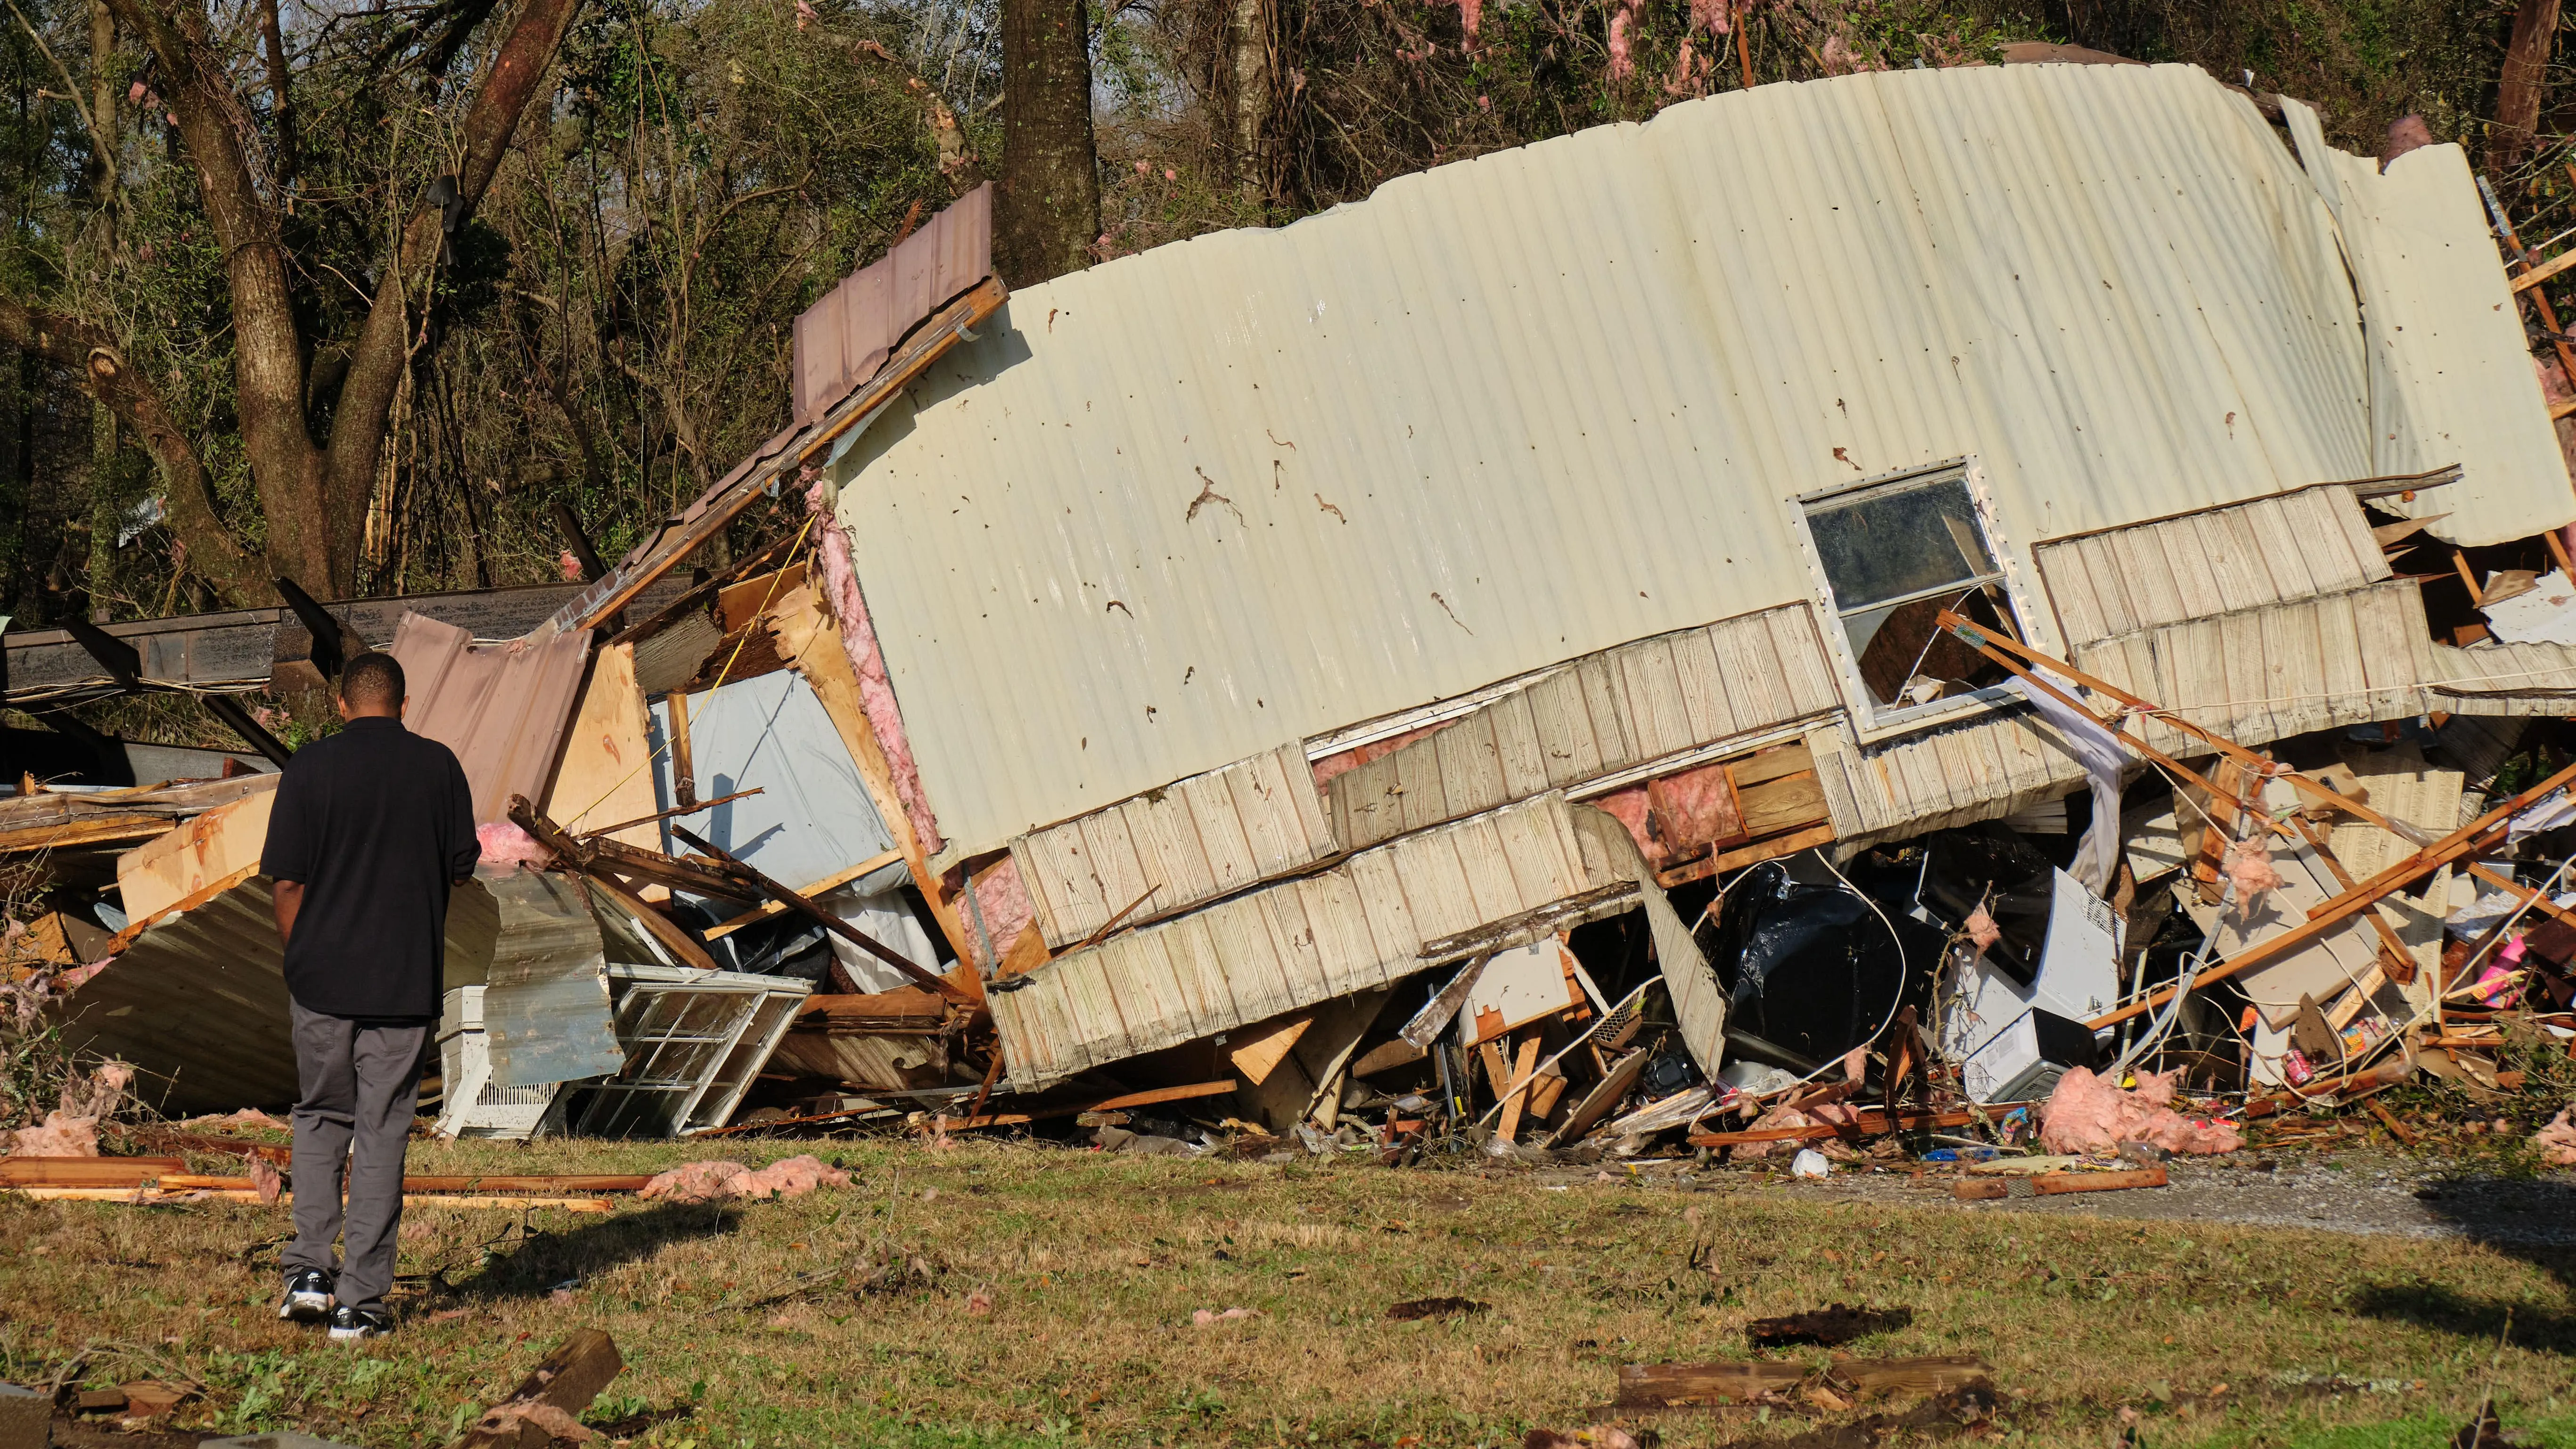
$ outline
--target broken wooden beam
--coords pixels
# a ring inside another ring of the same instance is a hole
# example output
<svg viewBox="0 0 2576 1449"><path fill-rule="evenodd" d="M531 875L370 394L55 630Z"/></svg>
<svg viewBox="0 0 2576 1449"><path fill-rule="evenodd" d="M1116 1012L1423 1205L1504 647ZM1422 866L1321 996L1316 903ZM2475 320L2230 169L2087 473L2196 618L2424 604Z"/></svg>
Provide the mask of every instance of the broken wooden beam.
<svg viewBox="0 0 2576 1449"><path fill-rule="evenodd" d="M769 896L892 967L924 987L954 999L971 1002L973 997L948 980L923 968L796 891L776 881L685 828L673 826L673 835L715 860Z"/></svg>
<svg viewBox="0 0 2576 1449"><path fill-rule="evenodd" d="M523 796L513 795L507 817L553 854L558 865L598 878L603 871L612 871L657 883L674 890L751 905L765 898L758 887L746 880L701 864L607 839L574 839L538 810Z"/></svg>
<svg viewBox="0 0 2576 1449"><path fill-rule="evenodd" d="M587 1328L575 1331L542 1360L507 1398L489 1408L464 1434L452 1442L451 1449L543 1449L557 1439L576 1441L592 1437L577 1418L623 1369L623 1359L610 1337L599 1329Z"/></svg>
<svg viewBox="0 0 2576 1449"><path fill-rule="evenodd" d="M2168 1174L2163 1166L2130 1170L2102 1172L2059 1172L2039 1174L2028 1179L2035 1193L2049 1195L2163 1187L2168 1185Z"/></svg>

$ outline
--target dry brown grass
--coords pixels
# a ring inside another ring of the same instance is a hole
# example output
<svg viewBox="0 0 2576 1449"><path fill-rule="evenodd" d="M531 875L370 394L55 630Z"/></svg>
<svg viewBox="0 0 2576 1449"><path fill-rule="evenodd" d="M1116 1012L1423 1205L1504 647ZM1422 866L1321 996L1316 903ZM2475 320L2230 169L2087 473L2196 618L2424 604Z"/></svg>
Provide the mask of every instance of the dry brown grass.
<svg viewBox="0 0 2576 1449"><path fill-rule="evenodd" d="M271 1318L279 1209L0 1203L0 1375L40 1379L85 1353L87 1379L180 1373L207 1385L189 1422L236 1431L284 1424L366 1445L434 1443L574 1326L607 1328L631 1365L594 1417L689 1403L693 1416L649 1431L651 1445L1149 1443L1502 1445L1533 1424L1576 1425L1613 1394L1617 1363L1743 1356L1746 1319L1843 1300L1912 1306L1913 1326L1858 1346L1864 1354L1985 1353L2025 1443L2112 1443L2130 1406L2144 1443L2429 1443L2462 1414L2491 1373L2521 1438L2540 1444L2576 1439L2565 1354L2576 1342L2563 1263L2463 1244L2280 1231L1841 1204L1723 1176L1696 1188L1496 1174L1135 1159L982 1143L941 1151L872 1143L837 1147L858 1185L796 1201L726 1209L626 1206L610 1217L417 1212L403 1271L442 1274L393 1341L347 1353ZM677 1146L457 1144L416 1151L417 1171L641 1170L681 1158ZM1704 1412L1661 1419L1666 1444L1730 1443L1800 1426ZM1470 1318L1390 1324L1390 1302L1461 1295L1493 1305ZM2313 1397L2288 1381L2335 1375L2394 1391ZM1261 1316L1193 1328L1192 1310L1241 1306ZM763 1162L807 1145L736 1142L728 1151ZM2228 1391L2190 1420L2172 1410L2224 1382ZM2514 1345L2495 1355L2495 1328L2514 1311Z"/></svg>

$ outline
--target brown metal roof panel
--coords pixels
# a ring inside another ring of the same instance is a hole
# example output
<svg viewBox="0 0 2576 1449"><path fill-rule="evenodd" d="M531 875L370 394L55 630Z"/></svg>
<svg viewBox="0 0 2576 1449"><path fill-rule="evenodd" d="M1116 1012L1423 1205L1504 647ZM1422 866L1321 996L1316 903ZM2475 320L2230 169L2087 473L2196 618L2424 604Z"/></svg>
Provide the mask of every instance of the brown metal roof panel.
<svg viewBox="0 0 2576 1449"><path fill-rule="evenodd" d="M583 676L591 636L581 631L558 633L539 643L524 639L480 647L465 630L407 613L399 624L389 651L403 667L410 696L404 722L416 733L442 742L456 753L472 787L477 822L504 819L512 794L538 798L556 759Z"/></svg>
<svg viewBox="0 0 2576 1449"><path fill-rule="evenodd" d="M793 406L799 424L816 419L873 376L900 340L941 306L991 274L991 187L989 182L962 196L882 257L841 282L797 319L793 329Z"/></svg>

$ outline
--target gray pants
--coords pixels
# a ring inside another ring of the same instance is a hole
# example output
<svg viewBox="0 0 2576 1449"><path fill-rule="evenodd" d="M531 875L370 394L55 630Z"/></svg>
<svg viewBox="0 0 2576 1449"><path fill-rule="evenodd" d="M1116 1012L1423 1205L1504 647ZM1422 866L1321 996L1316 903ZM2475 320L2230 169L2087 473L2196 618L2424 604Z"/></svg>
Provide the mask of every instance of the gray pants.
<svg viewBox="0 0 2576 1449"><path fill-rule="evenodd" d="M406 1144L415 1109L422 1050L430 1031L429 1024L385 1025L326 1015L293 1004L292 1029L301 1095L293 1110L293 1220L297 1235L280 1259L287 1273L309 1268L332 1274L334 1241L345 1237L346 1259L337 1276L336 1299L343 1304L379 1309L395 1278ZM345 1212L341 1201L344 1167L347 1198Z"/></svg>

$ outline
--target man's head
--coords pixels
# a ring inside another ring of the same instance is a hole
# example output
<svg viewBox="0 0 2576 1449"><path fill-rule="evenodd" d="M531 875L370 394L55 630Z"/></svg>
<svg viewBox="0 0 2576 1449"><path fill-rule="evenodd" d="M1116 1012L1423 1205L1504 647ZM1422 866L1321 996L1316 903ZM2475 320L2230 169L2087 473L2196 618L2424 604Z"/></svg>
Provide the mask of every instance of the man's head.
<svg viewBox="0 0 2576 1449"><path fill-rule="evenodd" d="M378 717L400 719L407 701L405 677L401 665L388 654L372 651L357 655L343 666L339 684L339 707L343 718Z"/></svg>

